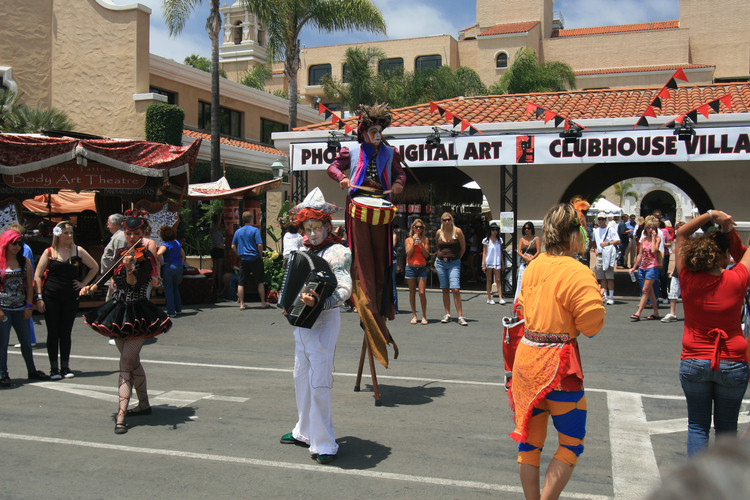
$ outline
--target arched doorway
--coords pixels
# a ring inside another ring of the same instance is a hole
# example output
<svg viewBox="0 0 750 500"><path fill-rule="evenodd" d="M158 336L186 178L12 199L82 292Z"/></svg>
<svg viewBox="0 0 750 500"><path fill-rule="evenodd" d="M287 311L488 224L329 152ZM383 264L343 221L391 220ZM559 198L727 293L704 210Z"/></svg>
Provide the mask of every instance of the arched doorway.
<svg viewBox="0 0 750 500"><path fill-rule="evenodd" d="M613 184L634 177L652 177L664 180L680 187L693 201L700 212L713 208L713 203L707 192L695 178L683 169L672 163L625 163L621 164L597 164L587 169L571 182L559 202L566 202L578 194L591 201L600 193ZM672 197L672 204L676 203Z"/></svg>
<svg viewBox="0 0 750 500"><path fill-rule="evenodd" d="M655 190L646 194L641 201L640 206L640 213L644 215L649 215L658 210L671 221L676 221L676 199L669 193L662 190Z"/></svg>

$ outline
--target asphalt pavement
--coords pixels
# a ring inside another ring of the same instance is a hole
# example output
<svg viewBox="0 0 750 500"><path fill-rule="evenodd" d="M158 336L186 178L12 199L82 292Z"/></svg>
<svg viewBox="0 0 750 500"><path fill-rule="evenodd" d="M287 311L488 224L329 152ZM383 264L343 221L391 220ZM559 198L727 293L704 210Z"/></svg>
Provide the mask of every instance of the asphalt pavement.
<svg viewBox="0 0 750 500"><path fill-rule="evenodd" d="M517 472L516 445L507 435L513 428L503 381L501 318L510 313L510 305L488 305L483 292L462 293L466 328L454 322L441 325L442 303L439 291L428 291L428 326L410 325L407 291L399 290L401 313L389 325L401 351L388 370L375 364L383 406L375 406L369 369L366 364L360 393L353 390L363 337L356 313L342 311L342 327L336 351L333 397L334 424L341 452L329 466L315 463L304 448L279 443L280 436L291 431L297 417L292 377L293 331L277 309L260 310L258 303L244 312L230 302L184 308L185 313L174 319L174 329L144 346L142 356L154 411L151 416L129 418L127 435L113 434L117 406L118 352L106 339L86 327L79 315L74 327L71 365L76 377L56 382L28 382L19 348L8 348L12 388L0 390L1 499L103 499L107 498L218 499L252 498L441 499L523 499ZM628 321L636 306L636 297L618 297L615 305L608 306L605 327L596 337L580 340L589 410L585 451L562 497L592 500L642 498L663 473L685 462L686 408L677 376L682 322ZM48 371L43 318L36 315L38 344L34 352L37 367ZM558 443L551 426L542 464L548 463ZM744 402L739 431L747 427L750 402Z"/></svg>

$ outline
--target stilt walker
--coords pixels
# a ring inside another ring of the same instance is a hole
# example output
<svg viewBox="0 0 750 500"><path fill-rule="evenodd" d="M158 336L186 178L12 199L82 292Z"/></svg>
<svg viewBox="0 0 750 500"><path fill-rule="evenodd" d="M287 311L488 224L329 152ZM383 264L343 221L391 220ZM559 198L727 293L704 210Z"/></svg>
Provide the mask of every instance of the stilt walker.
<svg viewBox="0 0 750 500"><path fill-rule="evenodd" d="M382 141L382 130L391 124L392 115L386 104L376 104L372 106L361 106L357 131L359 146L351 148L342 148L328 169L328 175L347 191L346 218L348 240L352 253L353 300L357 309L364 332L364 338L355 390L358 391L366 352L369 358L376 404L381 405L375 371L374 358L387 368L389 364L387 345L393 345L394 359L398 357L398 348L384 322L395 318L393 302L391 222L396 211L390 199L391 193L398 194L403 191L406 175L401 165L403 161L398 151Z"/></svg>

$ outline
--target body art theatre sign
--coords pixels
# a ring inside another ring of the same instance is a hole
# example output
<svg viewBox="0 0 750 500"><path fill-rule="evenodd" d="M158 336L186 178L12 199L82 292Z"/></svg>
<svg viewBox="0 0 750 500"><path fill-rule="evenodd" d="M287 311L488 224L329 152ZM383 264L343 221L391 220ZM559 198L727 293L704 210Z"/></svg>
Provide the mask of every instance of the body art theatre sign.
<svg viewBox="0 0 750 500"><path fill-rule="evenodd" d="M426 145L423 139L403 139L393 140L389 143L398 149L410 167L448 167L521 164L620 163L645 162L727 161L750 160L750 128L744 127L710 129L696 129L696 134L684 139L679 138L669 129L611 132L586 132L576 140L565 140L554 134L480 136L445 138L437 145ZM335 150L327 149L327 143L310 143L291 145L292 170L324 170L336 155ZM355 144L343 142L344 147Z"/></svg>

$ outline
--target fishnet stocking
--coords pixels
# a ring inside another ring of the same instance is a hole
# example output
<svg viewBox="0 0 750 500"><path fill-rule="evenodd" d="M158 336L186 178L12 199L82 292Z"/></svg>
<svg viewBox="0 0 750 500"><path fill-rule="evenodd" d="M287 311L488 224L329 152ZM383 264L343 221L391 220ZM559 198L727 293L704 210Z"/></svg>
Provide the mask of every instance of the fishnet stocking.
<svg viewBox="0 0 750 500"><path fill-rule="evenodd" d="M145 401L149 400L145 394L146 384L145 373L140 363L139 354L143 344L143 339L126 340L116 339L116 344L121 354L120 363L119 392L119 409L117 417L117 423L124 423L128 406L131 396L134 379L136 379L136 390L139 396L139 401L141 401L141 393L145 395Z"/></svg>
<svg viewBox="0 0 750 500"><path fill-rule="evenodd" d="M145 409L150 406L148 397L146 375L141 363L139 361L137 368L132 371L133 385L138 397L138 409Z"/></svg>

